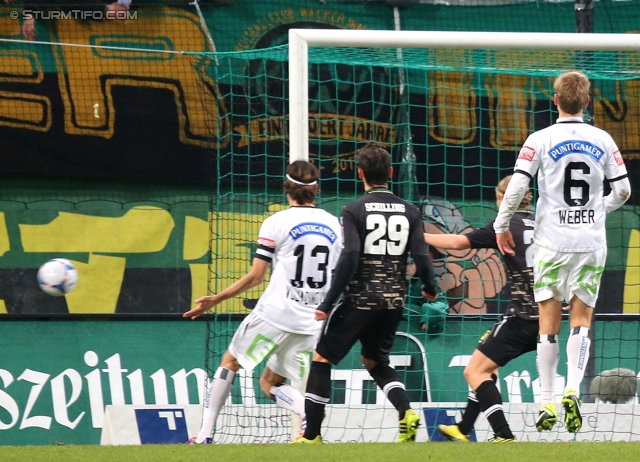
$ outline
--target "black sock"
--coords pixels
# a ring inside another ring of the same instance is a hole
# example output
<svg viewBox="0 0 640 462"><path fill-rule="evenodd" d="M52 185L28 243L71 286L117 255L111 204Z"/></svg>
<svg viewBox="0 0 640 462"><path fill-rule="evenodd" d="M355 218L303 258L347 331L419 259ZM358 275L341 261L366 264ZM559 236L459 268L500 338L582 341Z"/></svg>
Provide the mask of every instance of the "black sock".
<svg viewBox="0 0 640 462"><path fill-rule="evenodd" d="M468 397L467 405L463 414L462 419L457 425L460 432L465 435L469 435L474 426L475 422L481 411L475 392L470 391Z"/></svg>
<svg viewBox="0 0 640 462"><path fill-rule="evenodd" d="M504 415L501 396L495 384L492 380L487 380L480 385L475 392L481 409L484 413L492 428L496 436L507 438L514 438Z"/></svg>
<svg viewBox="0 0 640 462"><path fill-rule="evenodd" d="M470 391L468 397L467 405L463 414L462 419L457 425L460 432L465 435L470 435L476 421L481 411L475 391ZM492 373L491 378L494 384L497 382L497 375Z"/></svg>
<svg viewBox="0 0 640 462"><path fill-rule="evenodd" d="M321 434L321 427L324 416L325 406L330 401L331 389L331 364L322 362L313 361L311 365L305 396L305 409L307 424L304 436L307 439L312 440Z"/></svg>
<svg viewBox="0 0 640 462"><path fill-rule="evenodd" d="M400 376L396 370L388 365L383 364L379 364L369 371L370 375L375 381L380 389L384 392L388 399L397 410L399 415L399 420L404 419L406 411L410 409L410 404L406 392L405 387L401 380Z"/></svg>

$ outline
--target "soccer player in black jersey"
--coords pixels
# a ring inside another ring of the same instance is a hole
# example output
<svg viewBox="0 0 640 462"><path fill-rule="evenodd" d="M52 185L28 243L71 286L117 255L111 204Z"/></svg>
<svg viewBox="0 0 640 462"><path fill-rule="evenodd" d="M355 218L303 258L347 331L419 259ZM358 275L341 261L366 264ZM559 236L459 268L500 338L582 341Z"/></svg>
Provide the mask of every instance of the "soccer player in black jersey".
<svg viewBox="0 0 640 462"><path fill-rule="evenodd" d="M534 216L530 208L532 196L528 189L518 209L511 219L510 226L515 243L515 255L504 254L504 259L511 282L511 293L512 303L499 322L484 334L464 371L464 376L472 390L469 395L466 409L460 422L452 426L439 425L439 432L450 441L468 442L471 430L480 412L484 413L495 434L493 442L511 442L515 440L504 415L501 395L495 384L497 378L496 371L511 360L536 349L538 332L538 306L533 297L533 247L530 246L533 241ZM498 248L492 221L484 227L463 235L449 234L438 235L425 233L425 241L430 245L443 249L462 249ZM496 201L499 208L511 176L507 176L496 186Z"/></svg>
<svg viewBox="0 0 640 462"><path fill-rule="evenodd" d="M391 157L381 144L369 143L358 151L358 176L364 182L365 195L347 205L341 215L343 228L344 246L329 290L324 301L316 311L316 319L327 319L314 354L305 395L306 431L294 443L322 443L321 428L325 406L331 397L331 366L339 363L358 340L362 344L361 356L363 364L377 384L398 411L400 420L398 442L414 441L420 421L418 414L411 409L404 385L398 372L389 365L389 354L393 344L397 327L402 316L407 286L406 276L407 257L410 252L416 265L416 272L423 284L423 296L434 301L437 295L433 267L425 245L421 213L417 207L394 195L388 188L388 180L392 176Z"/></svg>

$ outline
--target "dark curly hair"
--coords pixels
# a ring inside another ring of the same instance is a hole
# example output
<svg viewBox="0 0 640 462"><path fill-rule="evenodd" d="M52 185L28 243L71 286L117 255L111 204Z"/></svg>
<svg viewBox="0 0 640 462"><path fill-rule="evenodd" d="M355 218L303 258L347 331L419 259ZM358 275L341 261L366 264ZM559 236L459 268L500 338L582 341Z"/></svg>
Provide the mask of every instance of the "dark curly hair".
<svg viewBox="0 0 640 462"><path fill-rule="evenodd" d="M356 158L358 164L358 168L362 169L366 182L371 186L388 184L389 178L389 170L391 166L391 156L382 144L374 142L370 142L358 150Z"/></svg>
<svg viewBox="0 0 640 462"><path fill-rule="evenodd" d="M293 200L299 204L304 204L313 203L318 192L319 171L312 163L305 161L299 160L288 165L286 169L286 174L288 177L284 184L284 192Z"/></svg>

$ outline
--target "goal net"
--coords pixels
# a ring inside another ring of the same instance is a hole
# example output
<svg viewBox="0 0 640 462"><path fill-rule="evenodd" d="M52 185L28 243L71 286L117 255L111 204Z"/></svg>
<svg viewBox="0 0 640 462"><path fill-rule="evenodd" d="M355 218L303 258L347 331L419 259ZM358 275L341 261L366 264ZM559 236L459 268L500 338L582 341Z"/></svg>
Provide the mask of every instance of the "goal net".
<svg viewBox="0 0 640 462"><path fill-rule="evenodd" d="M438 233L460 233L486 224L496 216L495 188L499 180L512 172L517 153L529 133L552 124L557 116L553 104L552 80L563 71L581 68L593 82L593 104L586 120L612 133L627 160L640 154L640 120L629 112L640 99L640 36L601 35L307 30L291 30L289 47L259 51L246 62L249 69L259 69L247 86L265 111L262 137L277 119L279 136L287 137L289 160L309 159L322 169L320 205L335 213L361 191L355 175L354 153L364 142L377 141L389 147L394 159L393 191L422 207L426 230ZM421 410L423 424L419 440L438 440L437 424L450 424L459 418L469 392L462 373L479 339L509 304L509 285L501 259L495 251L444 252L432 249L438 280L448 302L443 310L425 305L419 296L409 298L390 362L401 373L414 408ZM632 425L638 415L635 375L639 371L636 317L609 314L598 317L594 325L592 356L583 387L585 425L575 440L640 440ZM357 347L332 371L333 395L323 425L324 441L394 441L397 436L397 414L363 368ZM638 211L632 202L608 218L609 258L597 310L601 313L637 313ZM541 441L574 440L562 427L543 435L535 431L539 386L533 352L501 368L498 380L510 424L518 440ZM224 410L214 439L221 442L286 441L290 435L280 427L289 417L256 396L256 370L253 384L237 385L235 402ZM210 338L221 344L211 357L217 357L228 342L219 316ZM485 419L479 418L472 440L485 441L492 435ZM566 356L562 347L557 387L558 401L566 378ZM616 400L601 391L610 375L619 381ZM560 336L564 346L568 327L564 326Z"/></svg>

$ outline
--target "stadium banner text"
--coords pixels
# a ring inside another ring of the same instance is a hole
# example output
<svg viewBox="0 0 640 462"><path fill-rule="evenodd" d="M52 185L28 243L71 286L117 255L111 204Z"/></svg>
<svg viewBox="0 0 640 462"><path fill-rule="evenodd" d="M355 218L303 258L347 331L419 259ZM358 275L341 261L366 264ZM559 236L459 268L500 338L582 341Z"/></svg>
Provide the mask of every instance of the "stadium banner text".
<svg viewBox="0 0 640 462"><path fill-rule="evenodd" d="M204 368L204 348L198 347L205 339L206 322L179 321L147 321L75 322L13 321L0 323L0 344L4 358L0 366L0 430L2 445L80 444L99 444L106 405L201 405L206 375ZM390 359L403 378L412 402L433 405L440 403L464 403L468 390L462 372L480 336L493 323L484 321L468 323L449 322L446 334L430 336L407 323L401 325ZM380 412L389 414L391 409L362 366L358 351L353 350L333 372L334 388L331 419L347 419L354 428L367 411L367 420ZM260 430L264 443L287 434L290 417L262 395L257 378L262 371L258 369L252 374L241 372L236 381L226 419L241 419L244 428L251 420ZM630 323L612 321L596 323L596 338L605 338L597 368L626 367L635 370L638 355L637 328ZM539 390L534 353L511 362L500 371L499 384L504 401L513 405L536 402ZM564 387L565 359L561 358L556 385L559 394ZM522 424L514 427L525 432L531 416L528 411L522 414ZM348 440L352 436L330 434L328 440ZM226 328L234 330L238 322L224 321ZM605 438L597 430L593 438ZM25 339L29 339L29 348L25 348ZM426 431L419 438L427 440ZM391 428L397 430L397 421Z"/></svg>

